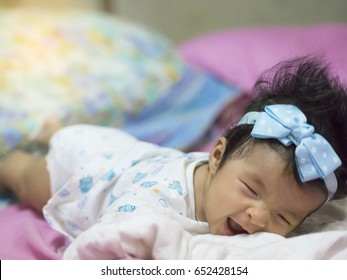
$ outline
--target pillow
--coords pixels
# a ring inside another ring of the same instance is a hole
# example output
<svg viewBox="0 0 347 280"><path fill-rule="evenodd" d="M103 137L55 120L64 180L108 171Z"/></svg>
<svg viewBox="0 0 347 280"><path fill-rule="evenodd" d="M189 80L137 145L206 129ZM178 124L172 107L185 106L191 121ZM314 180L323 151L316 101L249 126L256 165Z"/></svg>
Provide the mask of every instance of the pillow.
<svg viewBox="0 0 347 280"><path fill-rule="evenodd" d="M0 10L0 133L0 156L16 147L24 147L47 115L60 118L65 124L80 122L116 126L120 125L128 116L137 115L145 108L154 104L165 95L167 90L180 79L184 66L176 51L167 39L143 27L123 19L96 12L61 11L57 12L41 10L23 9L6 10Z"/></svg>
<svg viewBox="0 0 347 280"><path fill-rule="evenodd" d="M258 76L265 70L279 62L286 59L304 55L315 55L323 57L332 66L332 70L338 74L343 82L347 82L347 25L339 24L322 24L324 25L302 26L286 26L258 27L234 29L206 34L194 39L188 41L182 44L179 49L183 57L188 64L213 73L231 84L235 84L247 92L250 92Z"/></svg>

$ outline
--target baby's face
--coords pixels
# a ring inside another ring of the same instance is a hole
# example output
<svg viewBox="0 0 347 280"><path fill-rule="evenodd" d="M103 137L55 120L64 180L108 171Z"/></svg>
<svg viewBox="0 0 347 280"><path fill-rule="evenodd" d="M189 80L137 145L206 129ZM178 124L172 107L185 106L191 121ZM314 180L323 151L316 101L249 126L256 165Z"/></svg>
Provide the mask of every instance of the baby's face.
<svg viewBox="0 0 347 280"><path fill-rule="evenodd" d="M209 223L212 234L223 235L233 235L242 233L271 232L285 236L298 226L308 215L320 207L326 199L323 191L316 188L306 189L300 187L292 174L284 173L286 163L277 153L267 146L258 144L250 154L243 158L228 160L222 167L212 174L206 190L202 206L205 213L205 219Z"/></svg>

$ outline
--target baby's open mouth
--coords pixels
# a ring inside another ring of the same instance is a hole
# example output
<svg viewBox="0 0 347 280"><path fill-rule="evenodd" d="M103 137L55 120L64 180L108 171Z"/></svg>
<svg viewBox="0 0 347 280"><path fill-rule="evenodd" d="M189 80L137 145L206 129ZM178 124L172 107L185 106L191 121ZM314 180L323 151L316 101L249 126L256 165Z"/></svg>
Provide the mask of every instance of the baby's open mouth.
<svg viewBox="0 0 347 280"><path fill-rule="evenodd" d="M229 216L226 221L226 229L227 235L235 235L245 233L249 233L246 230L232 219Z"/></svg>

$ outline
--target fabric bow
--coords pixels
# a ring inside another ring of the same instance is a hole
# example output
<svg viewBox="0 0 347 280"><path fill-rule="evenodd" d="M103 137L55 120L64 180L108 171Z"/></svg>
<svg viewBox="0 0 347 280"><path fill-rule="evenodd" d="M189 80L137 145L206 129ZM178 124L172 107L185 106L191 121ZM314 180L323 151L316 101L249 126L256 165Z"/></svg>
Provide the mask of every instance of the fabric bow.
<svg viewBox="0 0 347 280"><path fill-rule="evenodd" d="M251 135L256 138L277 138L283 145L288 146L294 143L297 146L295 150L295 158L300 178L302 182L304 182L320 178L324 179L329 193L333 195L337 188L337 182L333 171L341 165L341 161L332 147L324 137L314 132L314 127L307 123L306 117L302 111L293 105L283 104L271 105L265 107L265 111L261 112L249 112L242 118L239 124L245 123L254 125Z"/></svg>

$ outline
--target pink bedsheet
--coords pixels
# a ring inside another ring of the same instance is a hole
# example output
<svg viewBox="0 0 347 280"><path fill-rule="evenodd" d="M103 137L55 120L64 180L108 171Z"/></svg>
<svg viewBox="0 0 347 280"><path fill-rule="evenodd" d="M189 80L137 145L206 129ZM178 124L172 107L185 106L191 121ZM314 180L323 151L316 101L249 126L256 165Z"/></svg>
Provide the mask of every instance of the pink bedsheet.
<svg viewBox="0 0 347 280"><path fill-rule="evenodd" d="M308 26L283 26L261 27L244 28L221 31L203 35L182 44L179 49L183 57L189 64L201 69L211 72L228 82L243 88L246 92L250 92L258 76L265 70L283 60L294 57L306 55L312 55L324 57L338 76L339 75L342 81L347 83L347 24L327 24Z"/></svg>
<svg viewBox="0 0 347 280"><path fill-rule="evenodd" d="M12 205L0 210L0 222L1 226L0 235L0 260L17 260L34 259L38 260L49 259L61 259L62 255L58 250L61 247L65 245L65 239L62 235L51 229L43 218L37 213L29 208L18 205Z"/></svg>

